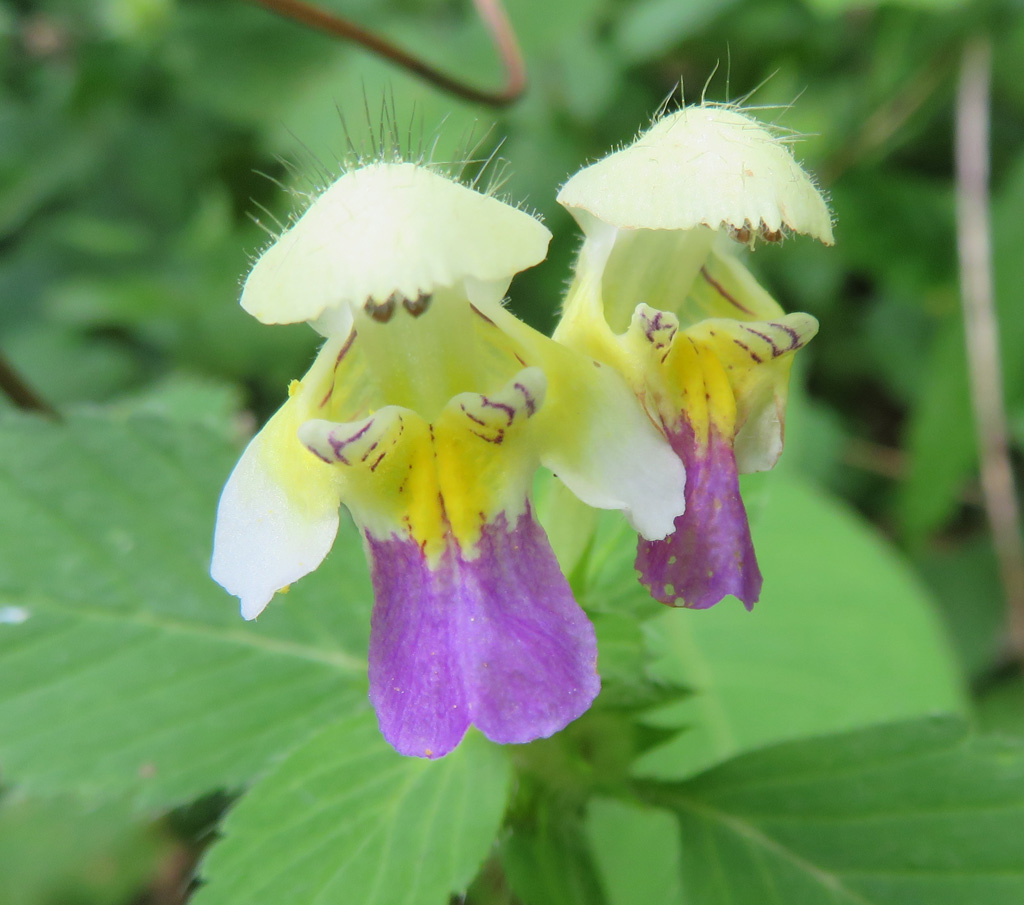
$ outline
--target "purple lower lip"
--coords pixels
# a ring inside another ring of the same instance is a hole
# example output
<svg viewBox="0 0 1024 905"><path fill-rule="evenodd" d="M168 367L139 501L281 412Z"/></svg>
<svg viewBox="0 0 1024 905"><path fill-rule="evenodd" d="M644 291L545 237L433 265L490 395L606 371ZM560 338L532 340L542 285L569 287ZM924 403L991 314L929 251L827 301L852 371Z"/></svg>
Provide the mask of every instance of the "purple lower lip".
<svg viewBox="0 0 1024 905"><path fill-rule="evenodd" d="M758 599L762 584L762 577L756 561L745 508L740 495L736 463L731 444L712 428L707 444L697 444L692 428L684 417L680 426L669 433L670 442L683 461L687 471L685 494L686 511L675 520L675 532L661 541L640 540L635 564L641 575L641 580L657 600L670 605L701 609L711 607L729 594L739 598L749 611Z"/></svg>
<svg viewBox="0 0 1024 905"><path fill-rule="evenodd" d="M589 620L574 600L545 535L528 508L511 529L504 514L485 526L470 558L452 540L440 560L431 565L416 541L409 537L366 538L375 593L369 656L370 693L384 736L402 754L438 758L456 747L471 723L498 743L522 743L557 732L586 711L599 691L596 638Z"/></svg>

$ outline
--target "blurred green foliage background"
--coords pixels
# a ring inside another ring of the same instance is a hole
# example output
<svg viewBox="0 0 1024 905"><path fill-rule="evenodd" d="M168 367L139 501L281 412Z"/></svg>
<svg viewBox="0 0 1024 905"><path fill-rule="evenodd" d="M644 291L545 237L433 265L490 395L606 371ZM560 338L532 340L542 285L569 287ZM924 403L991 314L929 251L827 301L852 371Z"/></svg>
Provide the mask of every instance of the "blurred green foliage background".
<svg viewBox="0 0 1024 905"><path fill-rule="evenodd" d="M303 373L315 350L307 327L262 328L235 304L248 263L268 239L258 223L289 217L294 202L277 184L316 180L349 153L341 118L358 145L378 123L381 98L390 98L414 145L432 146L435 160L452 159L478 139L484 156L503 138L500 155L510 163L503 193L543 215L555 235L548 261L513 284L516 313L545 330L553 323L578 239L572 220L554 202L557 187L578 167L633 136L681 81L686 100L738 100L762 108L761 117L803 135L795 152L830 195L837 226L834 250L795 238L753 254L749 265L788 310L806 310L821 320L821 332L801 358L782 466L847 499L900 550L939 605L964 672L990 719L1023 726L1024 690L1006 664L1004 599L980 495L958 288L953 169L953 113L958 67L966 40L987 34L993 43L992 184L996 282L1008 409L1015 453L1024 442L1024 265L1020 211L1024 208L1024 19L1021 0L866 2L848 0L508 0L509 13L526 56L531 88L520 103L499 113L443 95L356 48L339 44L239 0L1 0L0 16L0 350L31 386L58 409L84 403L179 416L240 437L277 408L288 380ZM139 830L127 813L22 798L12 791L0 804L0 876L17 877L20 885L0 887L2 905L180 901L174 876L218 812L218 801ZM486 36L467 1L437 0L325 0L325 4L474 84L496 84L501 74ZM88 845L55 839L56 830Z"/></svg>

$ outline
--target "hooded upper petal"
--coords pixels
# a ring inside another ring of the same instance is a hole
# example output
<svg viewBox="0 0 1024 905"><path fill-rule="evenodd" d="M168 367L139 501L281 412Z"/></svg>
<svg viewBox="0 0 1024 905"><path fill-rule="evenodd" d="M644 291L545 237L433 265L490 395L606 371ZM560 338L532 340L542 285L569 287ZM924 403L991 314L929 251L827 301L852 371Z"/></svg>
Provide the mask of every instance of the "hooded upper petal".
<svg viewBox="0 0 1024 905"><path fill-rule="evenodd" d="M795 162L787 140L734 108L710 105L686 107L660 119L629 146L578 172L563 186L557 200L574 215L588 234L595 221L627 229L695 230L699 227L763 230L769 237L785 228L816 237L828 245L833 243L831 219L826 203L806 172Z"/></svg>
<svg viewBox="0 0 1024 905"><path fill-rule="evenodd" d="M343 315L346 308L361 307L369 298L383 303L395 293L409 301L443 286L455 286L469 278L486 283L498 282L503 292L514 274L544 260L551 233L533 217L490 196L471 190L425 166L411 163L377 163L348 171L311 203L311 207L260 256L244 283L241 306L264 323L315 321L330 309L342 309L342 319L332 325L332 334L346 335L352 322Z"/></svg>

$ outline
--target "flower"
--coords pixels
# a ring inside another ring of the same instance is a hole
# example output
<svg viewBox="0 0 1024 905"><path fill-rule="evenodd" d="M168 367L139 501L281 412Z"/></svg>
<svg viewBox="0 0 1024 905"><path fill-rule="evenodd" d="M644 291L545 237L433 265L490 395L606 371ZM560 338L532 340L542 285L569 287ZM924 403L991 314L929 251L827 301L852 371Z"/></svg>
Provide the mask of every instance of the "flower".
<svg viewBox="0 0 1024 905"><path fill-rule="evenodd" d="M623 374L687 467L686 506L668 539L640 539L636 565L653 597L667 604L706 609L732 593L750 608L759 596L762 582L739 489L738 473L771 469L781 453L788 379L794 353L815 335L818 323L808 314L785 314L733 254L737 245L781 241L785 232L807 233L831 245L831 220L827 205L782 138L734 108L704 105L686 108L660 119L631 145L580 171L564 185L557 200L571 212L586 235L555 339L614 367Z"/></svg>
<svg viewBox="0 0 1024 905"><path fill-rule="evenodd" d="M370 693L384 736L400 753L437 758L456 746L471 723L497 742L523 742L551 734L586 711L599 689L594 630L574 599L530 504L532 474L541 464L556 472L577 497L594 506L621 509L645 538L665 537L683 506L684 469L617 372L528 328L502 306L512 275L543 260L550 234L534 217L447 178L425 164L379 162L346 172L257 260L244 285L241 305L266 324L307 321L327 338L309 372L291 386L288 400L249 445L225 486L217 514L212 576L240 599L244 618L256 618L276 592L317 567L334 541L342 502L363 534L375 594L369 653Z"/></svg>

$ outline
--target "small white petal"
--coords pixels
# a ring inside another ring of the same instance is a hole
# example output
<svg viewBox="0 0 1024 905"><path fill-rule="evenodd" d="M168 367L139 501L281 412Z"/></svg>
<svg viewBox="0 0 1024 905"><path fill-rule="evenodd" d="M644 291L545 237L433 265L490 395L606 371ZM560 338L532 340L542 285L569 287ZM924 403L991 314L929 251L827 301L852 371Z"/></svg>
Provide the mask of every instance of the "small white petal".
<svg viewBox="0 0 1024 905"><path fill-rule="evenodd" d="M318 567L330 549L338 530L340 498L337 479L331 467L319 461L300 444L296 436L298 410L291 399L250 443L229 478L221 496L217 516L211 574L216 581L240 599L243 618L254 619L277 592Z"/></svg>
<svg viewBox="0 0 1024 905"><path fill-rule="evenodd" d="M485 282L502 281L505 287L515 273L539 263L545 257L551 233L533 217L492 197L473 190L426 167L409 163L380 163L349 171L317 198L301 218L261 255L244 284L241 307L265 323L313 322L330 309L345 305L360 307L369 299L383 301L396 292L410 299L471 279ZM347 325L321 324L320 329L329 335L345 334Z"/></svg>
<svg viewBox="0 0 1024 905"><path fill-rule="evenodd" d="M782 453L783 445L783 423L779 413L785 409L785 396L780 402L773 396L769 397L749 416L735 436L734 451L738 473L743 474L756 473L770 470L774 467Z"/></svg>
<svg viewBox="0 0 1024 905"><path fill-rule="evenodd" d="M580 399L572 424L580 433L573 445L551 445L542 456L542 463L554 472L579 499L596 508L621 510L635 530L649 540L659 540L673 531L675 518L684 512L685 469L681 461L639 405L631 391L609 367L594 373L594 382L601 390Z"/></svg>
<svg viewBox="0 0 1024 905"><path fill-rule="evenodd" d="M778 231L783 227L815 237L827 244L833 244L831 219L826 203L806 172L795 161L787 143L755 120L733 109L713 106L693 106L663 117L629 146L578 172L563 186L557 200L573 214L585 231L590 231L595 219L622 228L690 230L702 226L718 229L723 226Z"/></svg>

